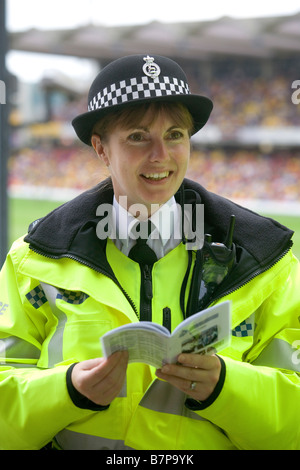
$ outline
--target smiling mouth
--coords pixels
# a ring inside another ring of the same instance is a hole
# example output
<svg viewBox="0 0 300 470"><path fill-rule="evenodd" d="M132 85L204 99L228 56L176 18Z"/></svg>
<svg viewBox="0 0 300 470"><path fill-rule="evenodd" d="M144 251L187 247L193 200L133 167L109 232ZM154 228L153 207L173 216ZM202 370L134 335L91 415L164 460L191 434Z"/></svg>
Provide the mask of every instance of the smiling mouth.
<svg viewBox="0 0 300 470"><path fill-rule="evenodd" d="M158 173L154 173L142 174L143 177L149 180L153 180L156 181L161 180L167 178L170 174L169 170L164 172Z"/></svg>

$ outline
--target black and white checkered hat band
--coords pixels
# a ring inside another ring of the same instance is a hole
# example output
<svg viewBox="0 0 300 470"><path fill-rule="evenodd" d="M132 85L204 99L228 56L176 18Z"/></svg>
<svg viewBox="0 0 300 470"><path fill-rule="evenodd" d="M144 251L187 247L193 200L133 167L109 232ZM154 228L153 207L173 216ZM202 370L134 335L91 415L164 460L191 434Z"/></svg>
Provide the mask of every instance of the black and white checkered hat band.
<svg viewBox="0 0 300 470"><path fill-rule="evenodd" d="M160 76L154 79L145 76L139 79L135 78L127 79L120 82L112 84L99 93L89 102L88 111L92 111L106 107L120 104L131 101L147 98L166 96L169 95L190 94L189 85L182 80L178 80L177 78L165 77Z"/></svg>

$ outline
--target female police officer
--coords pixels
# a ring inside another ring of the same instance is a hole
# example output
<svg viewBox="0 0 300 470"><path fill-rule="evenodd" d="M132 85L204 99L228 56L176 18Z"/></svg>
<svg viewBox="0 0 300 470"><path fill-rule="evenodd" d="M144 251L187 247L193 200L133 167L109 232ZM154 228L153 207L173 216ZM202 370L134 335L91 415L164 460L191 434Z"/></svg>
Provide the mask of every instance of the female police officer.
<svg viewBox="0 0 300 470"><path fill-rule="evenodd" d="M50 441L62 449L256 449L300 448L299 407L295 406L300 388L297 342L299 338L299 266L291 251L291 231L275 222L257 215L207 191L199 185L184 178L190 155L189 137L205 125L212 108L209 98L190 94L186 78L181 68L172 60L158 56L135 55L114 61L101 71L90 88L88 112L74 119L73 125L79 138L94 149L110 170L110 178L31 225L28 235L13 245L1 274L1 301L6 307L0 318L2 361L0 376L1 400L0 405L1 449L39 449ZM232 300L232 344L219 355L180 354L177 364L167 365L156 371L146 364L128 364L127 352L118 352L106 359L102 357L99 339L108 330L127 323L146 320L164 324L171 330L186 317L207 306L225 299ZM210 233L203 245L190 248L184 208L187 201L193 210L189 223L194 227L199 222L195 217L197 205L204 204L204 231ZM152 221L151 231L141 259L131 253L138 244L130 232L142 218ZM115 236L102 236L103 205L113 207L116 221ZM232 241L224 245L230 219L233 213L236 221ZM210 278L204 270L209 260Z"/></svg>

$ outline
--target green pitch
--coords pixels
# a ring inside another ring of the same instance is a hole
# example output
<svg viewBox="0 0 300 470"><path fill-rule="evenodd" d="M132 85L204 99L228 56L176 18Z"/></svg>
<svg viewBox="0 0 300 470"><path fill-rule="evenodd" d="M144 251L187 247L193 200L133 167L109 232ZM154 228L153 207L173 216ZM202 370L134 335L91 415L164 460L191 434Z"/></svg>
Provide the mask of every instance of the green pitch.
<svg viewBox="0 0 300 470"><path fill-rule="evenodd" d="M31 222L45 215L58 206L63 203L57 202L33 199L27 199L9 198L8 217L9 230L8 233L9 247L12 243L12 242L27 232L28 227Z"/></svg>
<svg viewBox="0 0 300 470"><path fill-rule="evenodd" d="M9 247L14 240L26 233L28 227L31 222L45 215L58 206L62 204L62 202L57 202L33 199L25 199L9 198ZM294 241L294 253L300 260L300 217L287 216L283 215L272 215L271 217L295 231L293 239Z"/></svg>
<svg viewBox="0 0 300 470"><path fill-rule="evenodd" d="M294 241L293 251L296 256L300 261L300 216L281 215L273 215L275 214L269 216L289 228L295 232L293 236L293 243ZM262 214L267 216L269 215L267 214Z"/></svg>

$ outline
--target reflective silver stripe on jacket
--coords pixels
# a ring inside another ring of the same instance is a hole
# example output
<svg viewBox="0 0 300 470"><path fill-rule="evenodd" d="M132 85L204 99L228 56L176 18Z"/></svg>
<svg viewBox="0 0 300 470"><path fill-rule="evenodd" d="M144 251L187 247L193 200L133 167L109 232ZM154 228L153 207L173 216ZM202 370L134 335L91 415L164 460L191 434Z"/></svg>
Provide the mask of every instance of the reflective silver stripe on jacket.
<svg viewBox="0 0 300 470"><path fill-rule="evenodd" d="M190 410L185 406L185 402L188 396L167 382L156 379L149 388L143 397L139 405L145 408L158 412L187 417L195 420L208 421L196 413Z"/></svg>
<svg viewBox="0 0 300 470"><path fill-rule="evenodd" d="M295 360L295 349L292 345L287 342L283 340L278 338L274 338L255 360L251 363L254 365L271 367L281 369L292 370L290 371L300 372L300 361Z"/></svg>
<svg viewBox="0 0 300 470"><path fill-rule="evenodd" d="M67 317L65 313L60 310L56 305L56 300L59 290L55 287L45 283L40 283L43 289L48 300L50 306L53 313L57 317L58 323L56 329L49 343L48 348L48 368L53 367L57 363L63 361L63 337L65 325L67 321Z"/></svg>
<svg viewBox="0 0 300 470"><path fill-rule="evenodd" d="M146 392L139 405L145 408L164 413L187 417L193 419L201 421L208 421L196 413L188 409L185 405L186 395L168 383L156 379ZM109 439L101 437L78 433L66 429L58 433L55 439L60 448L66 450L85 450L127 450L131 448L125 446L124 441Z"/></svg>
<svg viewBox="0 0 300 470"><path fill-rule="evenodd" d="M1 363L6 363L6 358L11 359L15 358L18 359L29 359L38 360L40 356L40 349L28 342L20 338L14 336L10 336L0 340L0 359ZM22 367L23 363L16 362L14 365L16 367ZM31 367L36 365L32 364Z"/></svg>
<svg viewBox="0 0 300 470"><path fill-rule="evenodd" d="M133 449L125 445L123 440L116 440L75 432L65 429L60 432L55 436L55 440L59 448L63 450L133 450Z"/></svg>

